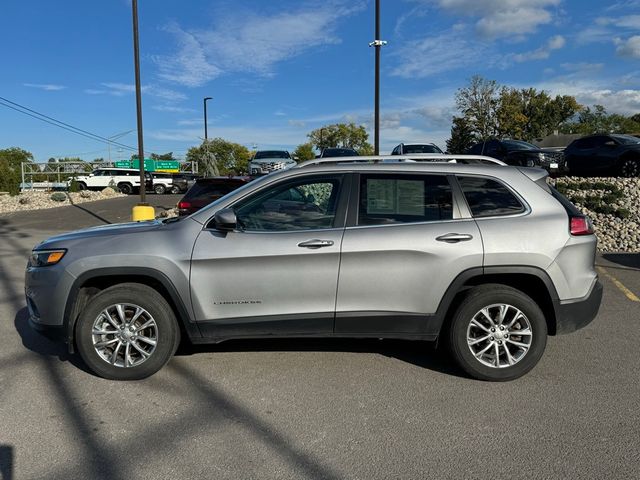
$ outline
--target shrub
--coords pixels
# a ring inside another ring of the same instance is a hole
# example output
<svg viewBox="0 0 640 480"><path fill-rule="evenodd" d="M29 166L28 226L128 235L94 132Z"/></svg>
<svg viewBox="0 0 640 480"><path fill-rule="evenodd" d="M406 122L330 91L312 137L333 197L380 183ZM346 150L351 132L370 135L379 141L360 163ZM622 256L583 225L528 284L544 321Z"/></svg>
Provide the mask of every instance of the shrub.
<svg viewBox="0 0 640 480"><path fill-rule="evenodd" d="M61 192L54 192L50 197L51 200L57 202L63 202L67 200L67 196L65 193Z"/></svg>
<svg viewBox="0 0 640 480"><path fill-rule="evenodd" d="M80 189L78 183L74 177L71 181L69 185L69 192L78 192Z"/></svg>

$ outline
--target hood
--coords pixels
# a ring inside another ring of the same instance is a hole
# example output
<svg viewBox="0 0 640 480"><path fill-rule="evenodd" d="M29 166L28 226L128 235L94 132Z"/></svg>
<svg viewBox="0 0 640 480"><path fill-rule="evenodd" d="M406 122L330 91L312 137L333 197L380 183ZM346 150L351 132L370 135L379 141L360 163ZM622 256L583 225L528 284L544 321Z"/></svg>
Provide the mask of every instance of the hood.
<svg viewBox="0 0 640 480"><path fill-rule="evenodd" d="M41 249L54 247L54 244L67 244L72 241L96 237L101 237L113 235L120 235L134 233L140 233L155 230L159 228L164 224L160 221L155 220L153 221L124 223L98 226L57 235L49 238L39 244L34 248Z"/></svg>
<svg viewBox="0 0 640 480"><path fill-rule="evenodd" d="M280 163L280 162L284 163L295 162L292 158L281 158L275 157L273 158L267 158L255 159L251 160L251 163Z"/></svg>

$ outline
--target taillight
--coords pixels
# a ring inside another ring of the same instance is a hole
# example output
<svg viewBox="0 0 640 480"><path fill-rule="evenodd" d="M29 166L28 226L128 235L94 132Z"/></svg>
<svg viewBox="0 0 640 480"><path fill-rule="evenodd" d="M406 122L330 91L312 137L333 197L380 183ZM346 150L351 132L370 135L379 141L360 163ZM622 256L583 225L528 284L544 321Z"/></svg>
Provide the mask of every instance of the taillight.
<svg viewBox="0 0 640 480"><path fill-rule="evenodd" d="M178 209L188 209L192 206L190 202L184 201L180 201L178 204Z"/></svg>
<svg viewBox="0 0 640 480"><path fill-rule="evenodd" d="M571 235L577 236L584 235L589 235L594 233L593 227L591 222L588 217L584 216L570 216L570 231Z"/></svg>

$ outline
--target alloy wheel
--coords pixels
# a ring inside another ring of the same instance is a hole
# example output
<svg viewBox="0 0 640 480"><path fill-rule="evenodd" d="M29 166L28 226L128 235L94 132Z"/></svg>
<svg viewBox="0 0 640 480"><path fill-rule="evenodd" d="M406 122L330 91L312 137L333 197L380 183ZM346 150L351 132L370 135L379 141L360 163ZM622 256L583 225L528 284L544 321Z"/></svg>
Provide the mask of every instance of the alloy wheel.
<svg viewBox="0 0 640 480"><path fill-rule="evenodd" d="M121 303L108 306L98 316L93 323L92 334L93 346L97 354L106 362L114 366L125 368L134 367L143 363L154 353L158 340L158 328L156 322L150 313L140 306L126 303Z"/></svg>
<svg viewBox="0 0 640 480"><path fill-rule="evenodd" d="M494 368L504 368L512 366L521 361L527 354L532 346L533 332L530 321L522 311L510 304L492 304L481 309L473 316L467 327L467 344L474 357L483 365Z"/></svg>

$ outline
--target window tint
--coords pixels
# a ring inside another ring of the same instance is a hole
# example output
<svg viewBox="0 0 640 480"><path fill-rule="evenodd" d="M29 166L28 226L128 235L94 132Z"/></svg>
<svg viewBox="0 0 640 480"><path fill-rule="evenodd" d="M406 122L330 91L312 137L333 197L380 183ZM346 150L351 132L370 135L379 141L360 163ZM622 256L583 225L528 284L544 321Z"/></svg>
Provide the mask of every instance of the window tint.
<svg viewBox="0 0 640 480"><path fill-rule="evenodd" d="M445 176L427 175L362 175L360 183L360 195L358 219L358 225L374 225L449 220L453 218L452 199L452 193L451 188Z"/></svg>
<svg viewBox="0 0 640 480"><path fill-rule="evenodd" d="M459 182L472 213L473 217L481 217L516 214L525 211L524 207L511 191L499 182L490 179L477 177L458 177Z"/></svg>
<svg viewBox="0 0 640 480"><path fill-rule="evenodd" d="M328 179L324 178L292 183L281 184L258 193L243 201L238 205L234 207L240 226L246 231L288 231L332 228L335 217L340 181L336 178Z"/></svg>

